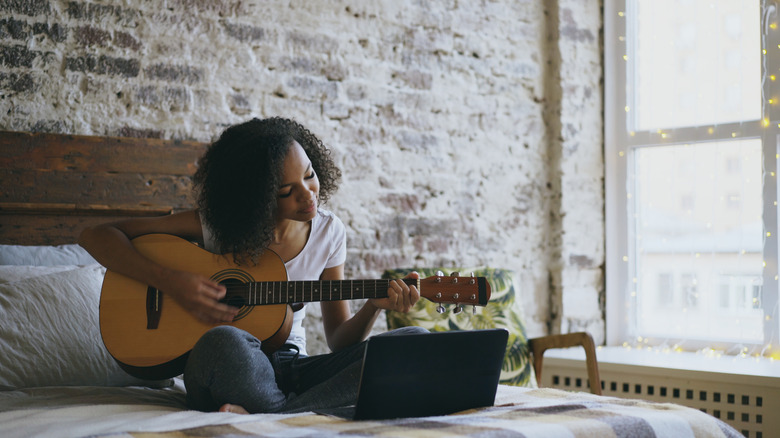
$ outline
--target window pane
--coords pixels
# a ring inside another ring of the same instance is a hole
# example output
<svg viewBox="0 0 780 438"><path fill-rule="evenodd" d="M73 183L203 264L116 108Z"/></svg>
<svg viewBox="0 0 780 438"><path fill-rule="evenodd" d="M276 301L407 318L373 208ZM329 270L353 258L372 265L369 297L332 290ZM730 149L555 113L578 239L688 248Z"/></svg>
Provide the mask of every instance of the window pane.
<svg viewBox="0 0 780 438"><path fill-rule="evenodd" d="M637 325L639 335L678 339L682 338L741 342L760 342L764 341L761 296L763 260L762 195L762 156L760 139L640 148L635 153L635 222Z"/></svg>
<svg viewBox="0 0 780 438"><path fill-rule="evenodd" d="M666 129L685 126L701 126L748 120L759 120L761 116L761 58L759 1L709 0L636 0L636 51L633 57L636 77L635 116L636 130Z"/></svg>

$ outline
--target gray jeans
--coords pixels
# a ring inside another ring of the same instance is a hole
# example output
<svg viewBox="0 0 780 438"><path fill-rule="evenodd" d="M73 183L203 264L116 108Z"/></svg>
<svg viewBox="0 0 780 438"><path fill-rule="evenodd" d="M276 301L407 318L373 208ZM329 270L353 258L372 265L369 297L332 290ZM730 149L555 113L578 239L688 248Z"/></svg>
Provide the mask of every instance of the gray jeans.
<svg viewBox="0 0 780 438"><path fill-rule="evenodd" d="M365 341L334 353L312 356L302 356L293 348L286 346L269 356L261 351L261 341L245 331L231 326L219 326L205 333L191 351L184 372L184 381L187 391L187 403L190 408L203 411L214 411L226 403L240 405L251 413L296 412L350 405L356 402ZM379 336L428 332L421 327L405 327L385 333Z"/></svg>

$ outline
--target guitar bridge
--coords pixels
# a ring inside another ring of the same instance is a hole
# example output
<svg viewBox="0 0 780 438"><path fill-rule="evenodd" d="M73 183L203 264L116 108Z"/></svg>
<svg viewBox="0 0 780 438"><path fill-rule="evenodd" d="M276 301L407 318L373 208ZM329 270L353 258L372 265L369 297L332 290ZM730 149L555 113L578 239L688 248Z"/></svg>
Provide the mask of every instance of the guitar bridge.
<svg viewBox="0 0 780 438"><path fill-rule="evenodd" d="M152 287L148 287L147 292L146 306L147 322L147 330L153 330L158 328L161 315L162 305L162 292Z"/></svg>

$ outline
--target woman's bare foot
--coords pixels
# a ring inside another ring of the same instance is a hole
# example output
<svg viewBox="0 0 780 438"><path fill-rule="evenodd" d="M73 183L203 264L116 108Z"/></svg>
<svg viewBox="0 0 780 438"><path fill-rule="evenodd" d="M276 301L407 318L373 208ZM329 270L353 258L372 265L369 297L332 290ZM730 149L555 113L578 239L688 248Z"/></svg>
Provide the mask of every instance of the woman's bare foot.
<svg viewBox="0 0 780 438"><path fill-rule="evenodd" d="M249 412L242 407L242 406L230 404L224 404L224 405L220 407L219 412L225 412L241 414L249 414Z"/></svg>

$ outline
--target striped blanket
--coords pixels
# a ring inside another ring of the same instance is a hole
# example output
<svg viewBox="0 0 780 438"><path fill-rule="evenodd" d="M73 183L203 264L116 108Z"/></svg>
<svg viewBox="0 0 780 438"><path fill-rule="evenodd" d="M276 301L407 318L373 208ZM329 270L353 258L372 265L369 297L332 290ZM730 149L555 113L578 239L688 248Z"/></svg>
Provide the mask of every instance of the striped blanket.
<svg viewBox="0 0 780 438"><path fill-rule="evenodd" d="M280 436L317 437L347 436L356 437L530 437L630 437L634 438L653 437L742 437L737 431L723 422L697 410L677 405L599 396L583 393L574 393L551 389L534 389L507 397L498 397L494 407L466 411L447 416L374 421L350 421L314 413L249 416L245 421L160 432L127 433L113 436L154 437L165 438L195 436L243 436L276 437Z"/></svg>

